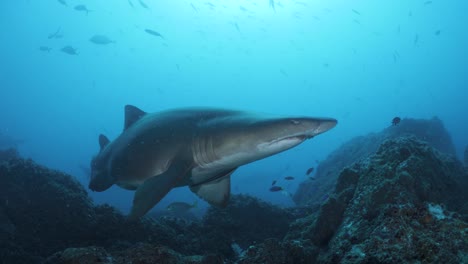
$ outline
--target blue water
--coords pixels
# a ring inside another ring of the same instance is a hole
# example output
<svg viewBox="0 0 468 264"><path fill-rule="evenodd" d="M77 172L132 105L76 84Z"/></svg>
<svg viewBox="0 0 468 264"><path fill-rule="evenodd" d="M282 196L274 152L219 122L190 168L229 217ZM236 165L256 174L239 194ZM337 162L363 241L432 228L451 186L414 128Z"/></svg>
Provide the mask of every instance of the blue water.
<svg viewBox="0 0 468 264"><path fill-rule="evenodd" d="M289 196L267 191L273 180L292 175L298 179L290 182L279 181L291 194L295 191L306 170L352 137L382 130L389 125L394 116L417 118L440 117L449 131L460 155L467 144L468 84L468 55L467 4L462 0L426 1L403 0L385 1L366 0L360 1L328 0L276 1L274 10L267 0L236 1L218 0L163 1L142 0L150 9L144 8L138 0L88 1L67 1L67 7L54 0L3 0L0 5L0 128L3 132L26 141L20 147L21 154L49 167L70 173L86 186L89 180L79 165L88 165L91 158L98 150L97 136L102 132L114 140L123 129L123 105L132 104L150 112L186 106L215 106L284 115L300 115L334 117L340 121L336 128L284 153L244 166L233 174L232 193L248 193L280 205L293 205ZM131 205L133 193L114 187L104 193L90 193L97 203L108 202L126 212ZM191 202L198 198L184 187L172 191L156 208L163 208L173 200ZM104 46L96 45L88 40L95 34L105 35L117 42ZM68 45L77 49L78 55L69 55L59 50ZM90 11L88 15L73 8L84 3ZM163 38L145 33L145 28L159 32ZM47 37L58 30L64 35L57 39ZM51 52L40 51L39 46L51 47Z"/></svg>

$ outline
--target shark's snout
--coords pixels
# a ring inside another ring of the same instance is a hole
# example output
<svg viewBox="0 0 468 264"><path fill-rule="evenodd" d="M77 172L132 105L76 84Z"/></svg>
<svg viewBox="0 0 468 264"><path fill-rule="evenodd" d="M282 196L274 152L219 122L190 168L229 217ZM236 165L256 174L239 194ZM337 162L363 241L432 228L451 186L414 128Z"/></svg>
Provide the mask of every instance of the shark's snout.
<svg viewBox="0 0 468 264"><path fill-rule="evenodd" d="M103 176L98 177L94 175L92 175L91 180L88 187L89 187L89 189L93 191L100 192L104 191L111 187L114 183L114 181L112 178Z"/></svg>
<svg viewBox="0 0 468 264"><path fill-rule="evenodd" d="M337 121L336 119L328 118L329 119L325 119L321 120L319 125L317 129L316 130L316 134L320 134L325 132L333 128L337 125Z"/></svg>

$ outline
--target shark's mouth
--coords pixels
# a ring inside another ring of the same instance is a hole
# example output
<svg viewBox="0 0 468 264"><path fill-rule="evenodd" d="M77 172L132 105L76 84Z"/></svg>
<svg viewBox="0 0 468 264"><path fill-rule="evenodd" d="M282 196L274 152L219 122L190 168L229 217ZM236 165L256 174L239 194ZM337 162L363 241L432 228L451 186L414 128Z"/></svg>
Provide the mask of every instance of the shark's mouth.
<svg viewBox="0 0 468 264"><path fill-rule="evenodd" d="M310 137L306 135L298 135L290 136L274 140L270 142L258 145L259 149L266 149L274 151L279 151L288 149L298 145L299 144L303 142Z"/></svg>

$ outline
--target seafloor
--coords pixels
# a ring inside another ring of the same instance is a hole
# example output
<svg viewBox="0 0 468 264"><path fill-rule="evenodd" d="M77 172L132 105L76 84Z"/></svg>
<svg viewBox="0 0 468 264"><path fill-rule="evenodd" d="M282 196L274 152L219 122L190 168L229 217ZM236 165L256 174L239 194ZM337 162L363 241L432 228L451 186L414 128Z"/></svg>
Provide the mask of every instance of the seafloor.
<svg viewBox="0 0 468 264"><path fill-rule="evenodd" d="M455 156L455 147L439 119L425 120L404 119L399 125L390 127L381 132L356 138L344 144L319 165L315 180L304 181L294 196L297 208L283 209L252 197L241 195L233 196L227 208L223 209L210 208L202 220L194 221L172 217L147 217L138 222L128 223L123 215L108 205L94 205L81 185L69 175L40 166L33 161L21 158L14 149L0 151L0 263L187 263L454 263L468 263L468 169Z"/></svg>

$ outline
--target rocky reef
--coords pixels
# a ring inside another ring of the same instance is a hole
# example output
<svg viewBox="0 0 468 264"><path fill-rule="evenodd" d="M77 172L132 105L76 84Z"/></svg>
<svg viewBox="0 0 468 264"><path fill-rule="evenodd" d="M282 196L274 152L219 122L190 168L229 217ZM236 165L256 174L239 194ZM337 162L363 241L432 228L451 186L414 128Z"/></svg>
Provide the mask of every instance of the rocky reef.
<svg viewBox="0 0 468 264"><path fill-rule="evenodd" d="M350 140L333 152L323 161L318 165L315 177L316 181L305 181L301 183L297 191L293 196L294 202L298 205L305 205L317 208L325 196L328 196L335 186L340 172L346 167L350 166L354 163L366 158L376 152L381 144L386 140L406 136L412 135L425 142L429 145L442 152L451 155L455 155L456 151L449 134L446 130L441 120L435 117L429 120L417 119L402 119L398 125L391 126L378 133L374 133L364 136L359 136Z"/></svg>
<svg viewBox="0 0 468 264"><path fill-rule="evenodd" d="M357 139L344 145L344 150L353 150L346 156L341 152L335 152L325 163L335 161L341 166L328 171L329 175L336 173L335 181L320 202L305 204L295 208L284 209L252 197L243 195L233 196L226 209L210 208L202 220L194 221L166 216L154 218L148 216L137 222L128 222L120 212L108 205L94 205L81 185L70 176L38 165L31 160L23 159L13 150L0 151L0 260L4 263L151 263L237 263L242 264L267 263L468 263L468 171L453 155L451 143L444 148L433 138L433 143L410 134L405 135L385 137L375 134ZM438 120L431 120L423 124L437 126ZM393 127L386 130L388 134L397 133L389 130L402 129ZM369 149L363 149L366 141ZM380 143L375 147L373 141Z"/></svg>
<svg viewBox="0 0 468 264"><path fill-rule="evenodd" d="M83 187L71 176L43 167L30 160L20 158L14 150L0 151L0 233L0 259L5 263L129 263L163 263L203 263L223 263L227 261L234 261L243 250L254 243L270 238L282 239L288 231L289 225L294 219L293 213L252 197L241 195L232 197L228 207L224 209L210 208L202 220L196 222L170 217L162 217L155 219L148 217L136 222L127 222L125 216L111 206L106 205L94 206Z"/></svg>

